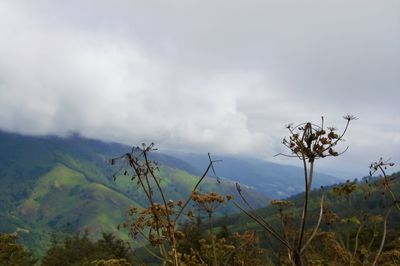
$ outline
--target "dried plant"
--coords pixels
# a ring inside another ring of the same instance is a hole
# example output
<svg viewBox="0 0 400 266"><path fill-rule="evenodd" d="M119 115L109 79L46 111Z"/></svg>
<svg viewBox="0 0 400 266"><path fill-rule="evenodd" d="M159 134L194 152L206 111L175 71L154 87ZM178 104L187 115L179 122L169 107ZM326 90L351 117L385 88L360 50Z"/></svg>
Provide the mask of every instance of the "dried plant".
<svg viewBox="0 0 400 266"><path fill-rule="evenodd" d="M381 158L377 161L370 164L370 177L379 170L381 174L381 179L380 183L382 184L383 190L382 194L385 195L388 191L392 202L389 208L384 216L383 225L383 231L380 245L374 260L372 264L373 266L377 265L379 258L382 253L386 238L387 232L387 226L388 218L394 207L396 207L400 212L400 207L396 196L390 186L390 180L386 173L387 166L388 167L394 166L394 163L389 160L385 161Z"/></svg>
<svg viewBox="0 0 400 266"><path fill-rule="evenodd" d="M260 247L260 241L258 237L256 232L246 231L242 233L235 233L232 239L232 243L235 248L232 252L233 252L232 256L230 260L232 265L236 265L240 266L245 265L270 265L261 257L265 256L266 251Z"/></svg>
<svg viewBox="0 0 400 266"><path fill-rule="evenodd" d="M294 244L293 242L295 237L296 231L295 232L294 221L294 213L292 212L288 212L290 208L290 207L294 206L294 203L290 201L286 200L271 200L270 204L278 211L279 219L281 223L282 228L283 236L286 241L292 245ZM292 259L292 251L288 248L287 247L287 252L289 261L293 260Z"/></svg>
<svg viewBox="0 0 400 266"><path fill-rule="evenodd" d="M136 185L145 193L148 203L148 207L141 209L133 207L128 210L128 220L121 225L129 230L129 234L135 238L139 235L143 238L147 240L150 244L159 248L159 255L148 249L146 250L152 255L165 263L171 264L176 266L181 264L179 260L185 256L177 252L177 246L179 239L185 238L183 234L177 227L177 222L181 217L185 209L188 204L196 194L196 190L210 170L214 171L213 162L209 154L209 163L207 168L194 187L191 193L186 201L180 201L176 204L171 200L166 199L164 191L156 174L158 170L158 165L149 159L149 153L156 150L153 143L149 145L142 144L142 147L133 148L131 152L110 160L113 166L118 162L123 162L118 170L114 175L114 179L123 172L123 176L129 177L132 181L136 181ZM189 217L194 216L190 210L187 214ZM161 198L161 202L157 202L156 198Z"/></svg>
<svg viewBox="0 0 400 266"><path fill-rule="evenodd" d="M148 204L145 208L131 207L128 211L128 220L122 224L134 238L142 238L159 250L148 249L149 253L162 261L164 265L181 265L185 266L200 265L265 265L266 261L260 261L260 255L266 256L266 250L260 248L257 232L236 233L233 237L219 237L214 233L213 214L226 202L230 202L261 226L266 233L277 241L284 249L283 257L280 249L277 260L284 264L303 265L306 260L308 265L337 265L341 264L358 265L377 265L388 260L396 261L400 256L395 252L383 251L386 239L388 218L394 208L400 209L396 195L391 186L391 178L386 175L386 169L395 164L382 160L370 164L370 176L378 172L382 175L373 184L368 184L374 191L366 191L366 198L373 192L379 191L385 199L383 202L391 201L389 208L381 215L373 215L361 212L354 215L352 204L353 193L360 189L356 181L342 184L333 188L331 193L346 201L348 209L347 213L341 217L332 209L325 206L325 191L322 187L322 195L319 201L319 212L314 226L308 221L310 194L313 183L315 164L318 159L339 156L349 148L337 149L343 139L351 121L358 118L347 114L344 118L346 122L344 129L339 133L335 127L325 127L323 116L319 125L309 122L296 125L288 125L289 136L283 139L283 144L290 152L281 156L297 158L302 162L304 177L304 194L300 219L297 219L293 202L285 200L272 200L271 205L277 210L280 226L273 225L251 206L238 182L236 188L241 204L231 194L225 197L214 192L208 193L201 193L196 190L210 170L215 174L214 162L209 155L209 164L186 200L174 201L166 198L157 175L158 165L149 159L149 153L156 150L153 144L134 149L129 153L111 160L112 164L123 161L118 173L131 178L147 197ZM209 237L200 236L194 245L178 250L186 236L185 230L178 227L177 221L184 216L194 218L193 211L185 209L190 202L194 202L200 210L208 214ZM320 230L322 222L329 229L325 232Z"/></svg>
<svg viewBox="0 0 400 266"><path fill-rule="evenodd" d="M305 229L307 220L309 201L309 196L311 189L314 173L315 160L327 157L335 157L345 152L347 148L341 151L337 151L336 146L342 141L351 121L358 118L351 115L345 115L346 124L344 129L340 134L335 127L329 127L325 128L324 122L324 118L322 117L320 126L310 122L303 123L295 126L292 123L286 126L289 132L289 138L284 138L282 143L290 150L289 154L278 153L278 155L297 158L301 160L303 164L305 189L303 209L295 245L288 242L287 239L268 223L264 218L257 214L245 198L242 193L240 186L237 186L237 190L241 199L250 211L247 211L234 200L231 201L252 219L260 225L270 234L289 250L289 259L296 265L303 265L302 255L318 232L319 227L323 216L323 211L324 193L321 198L320 209L320 214L316 225L308 240L304 242Z"/></svg>
<svg viewBox="0 0 400 266"><path fill-rule="evenodd" d="M346 233L346 240L345 242L340 239L340 233L336 234L339 240L338 242L341 246L343 250L348 250L349 264L366 264L377 265L385 244L387 232L387 225L388 219L394 207L399 208L396 196L391 188L390 183L391 179L386 174L387 168L394 165L390 160L385 161L380 157L379 161L370 164L370 177L377 172L381 172L381 176L376 181L365 179L367 190L357 185L357 182L350 182L349 180L344 184L337 186L332 189L334 195L340 197L344 197L347 202L348 212L350 216L343 218L337 216L333 219L338 221L344 229L339 230ZM358 217L353 214L354 212L351 202L351 195L358 189L362 189L365 195L363 199L367 200L374 192L382 196L383 204L389 200L390 204L389 208L382 207L387 210L381 215L372 215L367 213L363 213ZM356 226L357 228L353 241L350 241L350 226ZM374 251L373 247L381 231L382 233L378 249ZM370 235L365 243L360 242L361 234ZM351 249L350 242L354 243L352 251ZM381 225L383 229L378 229Z"/></svg>
<svg viewBox="0 0 400 266"><path fill-rule="evenodd" d="M213 265L216 266L218 265L217 260L217 256L216 237L213 230L212 216L213 214L217 209L224 201L224 197L218 194L213 192L205 194L200 194L196 192L192 192L192 200L198 205L200 209L206 212L207 212L208 216L210 235L210 239L212 250L212 255L213 253L212 259ZM218 250L222 250L220 246Z"/></svg>
<svg viewBox="0 0 400 266"><path fill-rule="evenodd" d="M381 178L379 182L379 183L382 187L382 190L387 192L389 193L392 200L394 206L400 211L400 207L399 203L395 194L391 188L390 184L391 180L387 175L386 172L387 168L390 167L394 166L394 162L390 162L390 159L385 161L381 158L376 162L372 162L370 165L370 173L369 171L370 176L371 176L377 172L380 172L380 176Z"/></svg>

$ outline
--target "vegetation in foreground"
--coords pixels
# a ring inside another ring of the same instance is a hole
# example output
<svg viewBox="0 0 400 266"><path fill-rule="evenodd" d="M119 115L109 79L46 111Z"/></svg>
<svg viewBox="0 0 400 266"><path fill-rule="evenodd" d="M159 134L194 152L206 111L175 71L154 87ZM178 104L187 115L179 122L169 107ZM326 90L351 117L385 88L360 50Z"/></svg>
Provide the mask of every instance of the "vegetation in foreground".
<svg viewBox="0 0 400 266"><path fill-rule="evenodd" d="M291 152L282 156L300 158L304 168L305 193L292 199L271 201L271 205L266 212L276 209L275 215L266 217L263 210L257 210L252 207L238 184L236 196L228 195L223 196L216 193L198 193L197 188L211 170L216 175L214 168L215 161L209 155L209 164L204 173L195 185L187 199L175 202L167 197L157 176L158 166L149 159L149 153L154 150L154 145L143 146L110 161L119 165L117 176L123 176L131 179L146 196L148 201L144 207L133 206L128 211L128 219L119 227L128 232L131 237L144 243L143 247L134 251L135 257L129 257L129 249L121 240L116 240L110 235L104 235L102 240L95 242L88 239L87 235L66 238L61 246L55 242L41 261L45 265L128 265L140 263L162 265L371 265L395 265L400 263L400 244L398 224L392 222L399 216L400 208L397 199L400 189L398 175L386 176L386 169L394 164L381 159L370 166L370 174L381 173L380 177L365 179L365 184L349 182L330 188L312 192L311 187L313 181L315 164L318 159L340 156L341 152L336 150L354 116L345 116L347 123L342 133L338 134L335 128L325 128L323 118L320 125L308 123L287 127L290 133L289 139L282 142ZM240 209L247 217L248 223L259 226L246 231L235 230L234 223L230 223L229 229L221 220L215 220L214 213L226 201ZM1 254L10 254L10 247L17 246L22 258L32 259L26 263L34 263L32 256L16 243L15 240L2 242ZM2 262L9 265L13 255L1 256ZM1 238L10 239L10 235L3 234ZM142 256L145 251L149 256ZM54 258L65 258L58 261Z"/></svg>

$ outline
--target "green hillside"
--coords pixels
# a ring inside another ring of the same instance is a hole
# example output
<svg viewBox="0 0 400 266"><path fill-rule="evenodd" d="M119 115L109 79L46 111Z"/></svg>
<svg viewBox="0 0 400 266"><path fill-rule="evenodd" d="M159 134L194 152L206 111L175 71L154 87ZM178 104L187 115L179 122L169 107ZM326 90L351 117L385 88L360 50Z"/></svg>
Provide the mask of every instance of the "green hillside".
<svg viewBox="0 0 400 266"><path fill-rule="evenodd" d="M399 265L400 259L399 249L400 245L400 209L398 203L398 195L400 195L400 171L389 176L383 177L365 177L361 180L354 180L321 189L314 189L310 195L305 234L307 248L302 251L304 265ZM291 256L284 244L295 245L299 235L300 221L304 200L304 193L281 200L271 201L271 205L252 211L237 197L235 201L249 211L247 214L242 213L229 216L214 223L225 235L250 232L257 234L260 240L259 245L252 246L253 250L260 251L259 261L254 265L291 265ZM272 233L267 233L266 227L271 229L284 239L285 243L272 237ZM321 201L324 205L321 211ZM382 169L386 169L385 165Z"/></svg>
<svg viewBox="0 0 400 266"><path fill-rule="evenodd" d="M324 208L325 212L331 212L336 214L341 218L346 219L354 217L361 221L365 215L384 215L391 203L390 197L386 196L380 187L383 181L376 178L365 177L363 181L353 181L324 188L325 199L324 204ZM260 230L260 226L255 222L243 213L230 215L228 219L220 219L216 224L216 226L226 225L231 231ZM310 195L309 221L310 227L316 224L320 210L320 200L323 193L321 189L314 189ZM281 230L281 225L280 216L276 206L270 205L266 207L257 209L256 212L267 221ZM291 213L296 217L300 217L304 198L303 193L284 199L290 201L293 205L285 210L285 213ZM388 224L392 230L397 232L390 235L391 239L398 237L400 232L400 212L394 209L388 220ZM390 175L390 186L395 196L400 194L400 172ZM340 188L346 186L350 186L354 184L354 189L347 197L343 195L339 195L335 193L334 188ZM326 230L328 226L322 222L322 228Z"/></svg>
<svg viewBox="0 0 400 266"><path fill-rule="evenodd" d="M99 183L91 182L86 179L84 175L58 163L51 171L37 180L37 184L28 198L22 202L17 212L23 220L31 220L41 226L47 226L61 230L63 229L71 231L86 229L91 233L104 231L111 232L116 231L115 227L123 218L123 212L120 210L126 210L130 205L139 205L124 195L115 191L114 190Z"/></svg>
<svg viewBox="0 0 400 266"><path fill-rule="evenodd" d="M127 238L126 232L116 230L117 225L126 219L125 212L129 206L140 206L146 202L143 192L137 189L134 182L124 176L119 176L114 180L113 175L116 169L110 165L109 159L131 151L130 147L118 144L105 143L74 136L68 138L50 137L32 137L0 132L0 200L2 204L0 210L0 232L19 232L20 239L29 246L42 251L48 244L52 232L63 234L88 231L91 237L99 237L102 231L116 233L122 240ZM175 200L186 199L199 178L193 167L183 161L167 155L154 153L151 159L161 163L157 174L161 180L161 185L168 197ZM227 194L234 192L234 183L226 180L219 185L213 177L207 177L199 188L200 191L214 191ZM266 197L253 191L251 200L259 207L267 204ZM220 210L220 215L226 215L238 210L232 206L228 205Z"/></svg>

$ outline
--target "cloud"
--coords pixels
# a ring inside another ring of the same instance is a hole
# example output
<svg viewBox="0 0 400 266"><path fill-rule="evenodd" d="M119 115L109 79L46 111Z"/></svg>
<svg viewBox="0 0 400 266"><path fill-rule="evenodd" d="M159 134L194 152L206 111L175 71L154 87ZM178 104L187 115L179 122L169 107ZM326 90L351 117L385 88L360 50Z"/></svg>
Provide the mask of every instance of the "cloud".
<svg viewBox="0 0 400 266"><path fill-rule="evenodd" d="M283 125L290 122L299 122L310 119L317 122L323 114L333 125L340 126L343 122L340 117L348 111L360 117L351 128L347 138L351 148L342 158L328 163L322 163L322 167L361 172L374 155L389 157L400 163L397 148L399 143L400 113L398 106L400 79L398 72L400 65L400 4L396 1L254 1L176 1L161 3L157 1L95 1L47 1L23 2L5 1L0 4L0 120L3 129L30 134L53 134L64 135L74 130L86 136L132 144L155 141L163 148L251 155L271 160L288 161L271 157L282 150L280 140L286 133Z"/></svg>

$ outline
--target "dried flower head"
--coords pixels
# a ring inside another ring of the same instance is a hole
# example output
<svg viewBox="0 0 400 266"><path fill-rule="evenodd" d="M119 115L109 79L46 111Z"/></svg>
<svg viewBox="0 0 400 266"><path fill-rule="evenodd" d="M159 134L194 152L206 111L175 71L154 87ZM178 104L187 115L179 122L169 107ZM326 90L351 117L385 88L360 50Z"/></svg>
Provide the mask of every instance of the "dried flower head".
<svg viewBox="0 0 400 266"><path fill-rule="evenodd" d="M294 206L294 203L290 201L286 200L271 200L271 202L270 202L272 206L276 207L277 209L281 211L282 210L289 207Z"/></svg>
<svg viewBox="0 0 400 266"><path fill-rule="evenodd" d="M385 161L384 161L382 157L377 161L371 163L369 167L370 168L370 172L369 173L371 177L375 172L376 172L380 170L382 172L388 168L386 167L390 167L394 166L394 163L389 161L391 160L389 159Z"/></svg>
<svg viewBox="0 0 400 266"><path fill-rule="evenodd" d="M324 212L324 220L326 225L331 225L341 220L340 216L336 213L329 209L325 211Z"/></svg>
<svg viewBox="0 0 400 266"><path fill-rule="evenodd" d="M343 116L344 119L349 121L353 120L357 120L358 118L353 115L349 114L347 114Z"/></svg>
<svg viewBox="0 0 400 266"><path fill-rule="evenodd" d="M290 125L286 127L290 133L289 138L283 138L283 144L291 151L291 155L279 154L280 155L284 155L290 157L297 157L302 160L306 159L310 162L316 160L314 159L323 158L329 156L337 156L344 152L347 148L343 151L339 153L339 152L335 150L335 146L342 140L347 130L350 121L354 120L357 118L349 114L344 116L347 121L345 128L341 134L337 133L337 129L334 127L328 127L326 131L324 128L324 120L322 116L321 125L317 125L310 122L300 124L294 127Z"/></svg>
<svg viewBox="0 0 400 266"><path fill-rule="evenodd" d="M192 195L192 200L196 202L200 208L207 212L207 213L211 213L215 211L224 201L225 200L224 196L218 194L214 192L203 194L201 194L197 192L193 192Z"/></svg>

